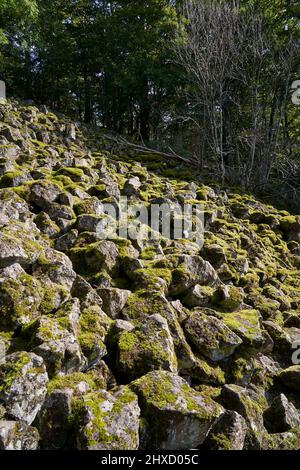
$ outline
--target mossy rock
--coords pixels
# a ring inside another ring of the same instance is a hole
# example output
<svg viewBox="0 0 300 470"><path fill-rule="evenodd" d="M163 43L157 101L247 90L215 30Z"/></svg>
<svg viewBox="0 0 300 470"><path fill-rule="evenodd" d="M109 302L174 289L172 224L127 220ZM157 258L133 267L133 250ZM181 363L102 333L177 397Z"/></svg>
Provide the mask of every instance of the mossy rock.
<svg viewBox="0 0 300 470"><path fill-rule="evenodd" d="M264 342L264 338L262 332L260 324L260 315L258 311L249 309L250 310L241 310L237 312L227 313L222 314L223 321L229 328L242 338L245 343L256 348L260 348Z"/></svg>
<svg viewBox="0 0 300 470"><path fill-rule="evenodd" d="M25 273L16 279L6 279L0 283L0 308L1 312L0 317L0 324L4 327L9 327L15 329L30 322L31 321L40 314L39 309L43 299L44 291L39 280Z"/></svg>
<svg viewBox="0 0 300 470"><path fill-rule="evenodd" d="M222 407L215 402L208 396L193 390L183 379L176 375L165 371L154 371L131 383L130 387L138 394L141 403L142 415L149 423L151 435L148 449L188 449L198 447L204 440L213 424L216 422L223 411Z"/></svg>
<svg viewBox="0 0 300 470"><path fill-rule="evenodd" d="M148 372L161 369L176 373L177 371L177 362L172 337L169 330L167 322L161 315L156 314L145 318L142 322L136 322L136 327L132 330L121 333L118 340L117 362L116 367L118 371L126 381L130 381L140 377Z"/></svg>
<svg viewBox="0 0 300 470"><path fill-rule="evenodd" d="M84 450L137 450L139 446L139 422L140 410L138 404L137 396L127 387L122 387L113 394L103 391L96 392L85 395L81 403L81 413L83 424L79 428L77 434L77 444L79 449Z"/></svg>

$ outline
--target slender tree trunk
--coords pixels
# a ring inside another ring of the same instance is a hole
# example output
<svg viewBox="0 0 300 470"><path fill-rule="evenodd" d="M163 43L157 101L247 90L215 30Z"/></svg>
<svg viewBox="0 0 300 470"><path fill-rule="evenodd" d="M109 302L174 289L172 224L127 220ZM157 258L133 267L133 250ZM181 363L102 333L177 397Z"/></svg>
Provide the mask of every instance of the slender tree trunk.
<svg viewBox="0 0 300 470"><path fill-rule="evenodd" d="M87 68L88 67L84 66L84 86L85 100L85 104L84 109L85 107L84 116L84 120L87 124L91 123L92 118L91 99L91 88L90 81Z"/></svg>
<svg viewBox="0 0 300 470"><path fill-rule="evenodd" d="M148 84L146 79L143 84L143 96L140 102L140 111L139 115L140 127L140 135L143 141L149 141L150 139L150 113L151 109L149 101L148 92Z"/></svg>
<svg viewBox="0 0 300 470"><path fill-rule="evenodd" d="M32 72L32 64L31 55L29 50L26 50L25 53L25 93L26 99L33 99L32 92L33 79Z"/></svg>

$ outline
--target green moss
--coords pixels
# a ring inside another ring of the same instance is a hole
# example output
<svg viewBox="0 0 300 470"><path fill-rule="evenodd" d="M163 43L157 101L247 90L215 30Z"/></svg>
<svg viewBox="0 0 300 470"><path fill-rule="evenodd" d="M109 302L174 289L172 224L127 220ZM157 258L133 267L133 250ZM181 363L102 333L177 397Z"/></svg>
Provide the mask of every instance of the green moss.
<svg viewBox="0 0 300 470"><path fill-rule="evenodd" d="M89 385L91 390L97 390L97 388L105 388L105 384L99 375L94 371L90 371L86 373L78 372L69 375L61 376L57 376L50 380L48 384L48 394L52 393L53 391L58 389L60 390L65 388L76 389L81 382L85 382Z"/></svg>
<svg viewBox="0 0 300 470"><path fill-rule="evenodd" d="M291 215L287 215L287 216L281 218L280 221L280 226L284 231L288 231L292 227L297 224L297 220L296 216Z"/></svg>
<svg viewBox="0 0 300 470"><path fill-rule="evenodd" d="M252 310L242 310L238 312L227 313L222 315L224 323L233 331L251 343L261 334L260 328L259 317L257 310Z"/></svg>
<svg viewBox="0 0 300 470"><path fill-rule="evenodd" d="M0 393L6 393L10 394L10 390L16 378L22 376L22 372L25 366L30 363L30 357L27 352L18 353L18 361L6 362L5 367L7 371L4 377L0 382Z"/></svg>
<svg viewBox="0 0 300 470"><path fill-rule="evenodd" d="M142 252L140 256L140 259L147 260L152 260L156 257L157 253L157 249L156 251L155 247L146 247Z"/></svg>
<svg viewBox="0 0 300 470"><path fill-rule="evenodd" d="M214 292L212 300L213 304L217 305L218 306L225 311L229 312L234 311L239 308L242 302L244 297L240 289L234 286L228 286L228 293L225 297L222 295L223 291L221 290L217 290Z"/></svg>
<svg viewBox="0 0 300 470"><path fill-rule="evenodd" d="M143 396L148 397L155 402L155 404L157 407L162 409L171 405L175 406L177 402L178 396L173 390L171 378L167 376L162 376L162 380L154 382L148 373L147 375L135 381L130 385L133 389L133 390L138 392L141 389Z"/></svg>
<svg viewBox="0 0 300 470"><path fill-rule="evenodd" d="M128 442L124 440L122 434L117 433L112 433L109 427L112 420L120 415L125 406L136 400L135 394L128 387L123 387L120 393L114 396L111 402L112 408L108 411L104 411L105 407L101 406L107 401L107 396L100 392L87 394L84 398L83 401L84 410L89 410L90 421L84 428L83 432L88 446L90 448L99 444L101 444L107 448L115 449L126 448L129 450L128 446L135 445L129 437L132 437L133 442L138 436L130 436L129 429L128 432Z"/></svg>
<svg viewBox="0 0 300 470"><path fill-rule="evenodd" d="M104 343L106 337L113 323L113 322L98 306L92 306L83 310L80 318L79 327L78 339L84 353L88 357L89 361L93 361L99 353L100 348L104 357L106 353L106 347Z"/></svg>
<svg viewBox="0 0 300 470"><path fill-rule="evenodd" d="M164 329L157 330L157 323L148 321L146 331L143 326L138 326L132 331L123 332L120 336L118 343L118 356L120 369L128 381L141 376L154 369L157 370L164 369L173 371L177 370L177 363L175 355L170 349L171 345L169 345L169 349L165 351L165 346L168 340L168 332Z"/></svg>
<svg viewBox="0 0 300 470"><path fill-rule="evenodd" d="M159 278L165 280L168 285L171 283L172 278L172 274L170 270L168 269L160 268L162 269L156 268L158 269L154 268L148 267L150 268L140 269L135 271L135 275L137 279L142 278L146 281L148 286L152 286L151 285L155 286Z"/></svg>
<svg viewBox="0 0 300 470"><path fill-rule="evenodd" d="M67 176L69 176L72 180L72 177L77 177L81 178L85 176L84 173L84 172L81 168L77 167L65 167L61 169L60 169L57 174L59 175L61 174Z"/></svg>
<svg viewBox="0 0 300 470"><path fill-rule="evenodd" d="M69 295L69 291L65 287L57 285L53 285L48 287L43 292L43 297L40 306L40 314L48 314L54 311L57 307L59 305L68 299Z"/></svg>
<svg viewBox="0 0 300 470"><path fill-rule="evenodd" d="M41 296L42 288L40 282L35 278L27 274L23 274L16 279L5 279L0 285L0 307L1 311L0 324L3 326L11 326L15 328L17 326L26 323L36 316L41 302Z"/></svg>
<svg viewBox="0 0 300 470"><path fill-rule="evenodd" d="M215 433L211 435L210 435L209 439L210 443L210 449L221 450L232 450L232 445L230 439L225 435L221 433Z"/></svg>
<svg viewBox="0 0 300 470"><path fill-rule="evenodd" d="M87 275L99 272L101 270L101 266L103 262L103 255L97 248L99 243L93 243L87 246L79 247L75 247L69 250L69 256L73 264L74 268L78 273L82 274Z"/></svg>

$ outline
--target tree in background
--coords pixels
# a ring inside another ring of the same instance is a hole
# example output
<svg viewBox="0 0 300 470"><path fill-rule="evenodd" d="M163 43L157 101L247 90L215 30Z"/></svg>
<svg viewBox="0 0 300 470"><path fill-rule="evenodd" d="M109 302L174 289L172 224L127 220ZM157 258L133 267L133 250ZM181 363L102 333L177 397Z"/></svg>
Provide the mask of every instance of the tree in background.
<svg viewBox="0 0 300 470"><path fill-rule="evenodd" d="M32 89L32 72L33 66L32 57L34 46L35 26L38 16L38 10L36 0L0 0L0 72L1 76L7 83L10 88L18 90L18 93L26 97L30 96Z"/></svg>
<svg viewBox="0 0 300 470"><path fill-rule="evenodd" d="M45 89L45 84L49 84L48 92L51 104L61 109L64 105L70 107L88 122L95 120L120 132L137 133L145 140L149 140L151 129L151 114L154 102L161 104L174 77L170 73L167 51L170 51L170 43L175 34L178 24L176 10L168 0L155 0L150 2L130 1L119 1L113 2L86 0L55 0L51 2L39 2L40 9L38 55L41 63L38 72L39 91Z"/></svg>
<svg viewBox="0 0 300 470"><path fill-rule="evenodd" d="M258 9L257 2L220 2L212 1L200 2L186 1L184 9L184 15L186 19L186 38L177 42L175 47L178 62L186 71L186 80L189 85L186 111L190 119L202 133L207 145L198 150L205 153L198 156L201 161L217 161L221 181L235 182L247 188L266 188L270 181L273 170L280 165L286 142L286 127L290 99L289 88L299 69L299 36L295 19L286 17L286 11L270 8L268 1ZM278 10L281 15L281 23L274 28L274 19L278 20Z"/></svg>

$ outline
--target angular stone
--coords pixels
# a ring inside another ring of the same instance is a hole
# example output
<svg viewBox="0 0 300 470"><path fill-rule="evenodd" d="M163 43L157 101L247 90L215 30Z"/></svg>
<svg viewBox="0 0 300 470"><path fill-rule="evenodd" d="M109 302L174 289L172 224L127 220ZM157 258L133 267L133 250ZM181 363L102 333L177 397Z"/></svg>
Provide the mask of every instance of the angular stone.
<svg viewBox="0 0 300 470"><path fill-rule="evenodd" d="M0 450L25 450L30 451L38 449L39 441L39 434L37 429L28 425L27 423L20 421L18 422L14 421L10 421L0 420Z"/></svg>
<svg viewBox="0 0 300 470"><path fill-rule="evenodd" d="M206 315L200 311L192 313L184 325L184 329L189 339L200 353L204 355L213 361L220 361L232 355L237 347L242 344L242 340L220 320L212 316Z"/></svg>
<svg viewBox="0 0 300 470"><path fill-rule="evenodd" d="M235 411L245 418L252 431L256 434L258 440L261 440L265 431L263 420L263 415L264 407L266 407L266 403L264 399L264 405L262 406L258 404L259 398L263 399L263 397L255 396L256 397L251 396L250 392L246 389L237 385L230 384L224 386L221 393L221 402L227 409Z"/></svg>
<svg viewBox="0 0 300 470"><path fill-rule="evenodd" d="M265 338L261 329L260 322L260 315L258 310L241 310L237 312L227 313L222 314L222 318L225 324L242 339L245 344L250 345L256 348L262 348L265 342Z"/></svg>
<svg viewBox="0 0 300 470"><path fill-rule="evenodd" d="M36 318L39 314L39 310L42 300L43 291L40 281L22 271L16 278L10 277L0 278L0 325L14 329L28 323ZM15 267L20 265L11 265ZM6 269L11 269L11 267Z"/></svg>
<svg viewBox="0 0 300 470"><path fill-rule="evenodd" d="M169 330L167 321L160 314L156 314L148 316L141 322L136 323L135 328L130 331L125 331L121 333L118 339L118 343L117 362L116 367L119 373L128 381L133 380L153 370L157 370L161 369L176 373L177 371L177 362L172 337Z"/></svg>
<svg viewBox="0 0 300 470"><path fill-rule="evenodd" d="M88 369L94 367L100 363L102 358L107 354L107 349L105 344L106 338L112 324L112 320L97 306L92 306L83 310L80 319L80 331L78 337L79 342L83 352L87 360L86 368Z"/></svg>
<svg viewBox="0 0 300 470"><path fill-rule="evenodd" d="M214 288L213 288L209 286L202 286L198 284L188 290L186 294L183 299L184 304L188 305L190 307L196 307L198 306L203 307L207 307L211 304L214 292Z"/></svg>
<svg viewBox="0 0 300 470"><path fill-rule="evenodd" d="M55 242L55 249L59 251L65 252L69 250L75 243L77 239L78 235L78 231L75 229L71 229L70 231L56 239Z"/></svg>
<svg viewBox="0 0 300 470"><path fill-rule="evenodd" d="M168 324L173 340L179 369L183 374L192 371L197 362L191 348L187 342L182 328L178 320L178 317L176 311L164 296L152 291L153 292L146 292L140 296L133 294L129 297L125 307L122 312L123 318L127 320L140 319L142 322L146 316L153 314L158 314L167 320Z"/></svg>
<svg viewBox="0 0 300 470"><path fill-rule="evenodd" d="M46 450L53 450L62 449L68 440L70 432L70 421L72 410L71 403L74 393L72 389L66 388L60 390L55 390L48 395L38 416L38 428L39 428L42 441L42 447Z"/></svg>
<svg viewBox="0 0 300 470"><path fill-rule="evenodd" d="M128 298L131 293L131 291L123 289L111 288L98 288L97 291L103 302L103 310L113 319L118 318L126 303Z"/></svg>
<svg viewBox="0 0 300 470"><path fill-rule="evenodd" d="M216 268L220 267L222 264L227 262L227 257L226 257L224 248L219 245L215 244L210 244L212 245L206 245L202 248L201 252L201 256L206 260L208 261Z"/></svg>
<svg viewBox="0 0 300 470"><path fill-rule="evenodd" d="M11 189L0 189L0 225L4 225L9 223L13 220L24 222L26 219L31 217L31 214L29 210L28 204L21 198Z"/></svg>
<svg viewBox="0 0 300 470"><path fill-rule="evenodd" d="M243 450L247 429L247 425L245 419L241 415L234 411L226 410L217 423L213 427L201 448L207 450Z"/></svg>
<svg viewBox="0 0 300 470"><path fill-rule="evenodd" d="M219 278L216 272L209 262L203 260L200 256L194 255L181 255L176 258L174 265L174 268L172 272L172 280L169 289L169 295L180 295L196 284L207 285L211 286L216 285L220 282Z"/></svg>
<svg viewBox="0 0 300 470"><path fill-rule="evenodd" d="M83 403L82 414L83 424L79 429L77 435L77 447L81 450L137 450L139 447L139 422L140 410L137 397L128 387L122 387L113 394L103 391L87 394L83 399Z"/></svg>
<svg viewBox="0 0 300 470"><path fill-rule="evenodd" d="M213 303L224 311L232 312L237 310L241 308L245 296L243 290L234 286L229 285L219 286L215 292L213 298Z"/></svg>
<svg viewBox="0 0 300 470"><path fill-rule="evenodd" d="M295 365L287 368L280 372L278 376L279 378L284 384L287 388L298 391L299 389L300 391L300 365Z"/></svg>
<svg viewBox="0 0 300 470"><path fill-rule="evenodd" d="M52 237L60 233L60 229L56 223L52 221L48 214L44 212L40 212L34 219L34 221L40 231L44 234L50 237Z"/></svg>
<svg viewBox="0 0 300 470"><path fill-rule="evenodd" d="M0 268L4 268L11 265L11 264L18 263L25 268L29 267L32 263L36 261L43 249L41 245L34 240L33 236L29 232L25 225L23 228L21 224L19 228L14 230L11 226L4 229L0 232Z"/></svg>
<svg viewBox="0 0 300 470"><path fill-rule="evenodd" d="M48 181L42 182L43 181L33 184L30 189L30 202L35 206L44 210L48 208L49 203L54 202L60 193L62 189L57 185Z"/></svg>
<svg viewBox="0 0 300 470"><path fill-rule="evenodd" d="M295 407L292 403L288 401L287 397L282 393L275 398L272 402L270 406L264 413L264 423L269 433L278 433L288 431L299 426L300 424L300 417L299 413Z"/></svg>
<svg viewBox="0 0 300 470"><path fill-rule="evenodd" d="M50 285L54 283L59 284L70 291L72 287L73 283L76 278L76 273L73 268L72 262L67 255L58 251L54 250L48 247L44 252L42 261L35 264L33 274L41 280L46 285Z"/></svg>
<svg viewBox="0 0 300 470"><path fill-rule="evenodd" d="M138 177L133 177L126 181L124 188L124 193L128 196L138 196L141 185L141 183Z"/></svg>
<svg viewBox="0 0 300 470"><path fill-rule="evenodd" d="M153 371L130 384L131 388L138 394L142 411L142 415L148 422L151 435L148 445L148 449L159 449L176 450L196 448L203 443L212 426L215 424L224 411L222 407L207 396L205 396L189 387L188 383L180 377L167 371Z"/></svg>
<svg viewBox="0 0 300 470"><path fill-rule="evenodd" d="M87 308L94 305L100 307L102 307L103 302L101 297L99 295L96 290L92 288L90 284L81 276L77 275L72 287L71 294L76 297L80 300L80 304L82 309Z"/></svg>
<svg viewBox="0 0 300 470"><path fill-rule="evenodd" d="M0 366L0 400L5 406L7 415L17 420L24 421L30 425L34 420L44 401L47 391L48 375L42 358L33 353L21 352L17 352L7 356L4 364Z"/></svg>
<svg viewBox="0 0 300 470"><path fill-rule="evenodd" d="M46 316L42 316L31 325L31 338L33 350L43 358L46 365L49 376L52 377L57 373L66 374L79 371L86 364L79 344L73 331L68 318L63 316L57 320Z"/></svg>

